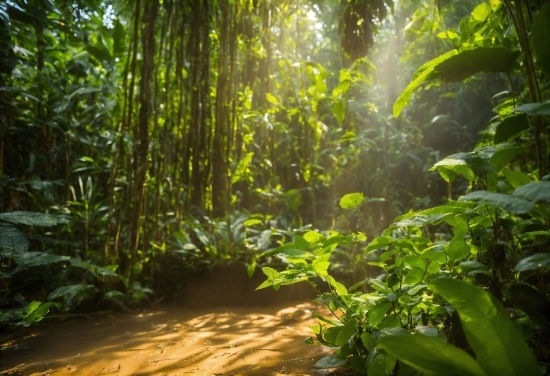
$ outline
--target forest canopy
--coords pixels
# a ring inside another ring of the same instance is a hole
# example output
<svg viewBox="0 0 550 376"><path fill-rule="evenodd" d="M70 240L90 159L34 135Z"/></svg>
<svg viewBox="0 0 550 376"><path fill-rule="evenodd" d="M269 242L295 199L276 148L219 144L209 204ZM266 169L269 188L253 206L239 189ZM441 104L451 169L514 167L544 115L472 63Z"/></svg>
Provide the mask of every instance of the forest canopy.
<svg viewBox="0 0 550 376"><path fill-rule="evenodd" d="M102 304L137 306L155 298L176 295L183 275L207 269L218 263L241 262L251 275L260 266L269 279L260 287L275 287L321 277L333 295L323 303L346 314L332 332L318 331L316 342L341 349L327 364L349 364L359 373L383 363L372 350L415 369L433 373L376 332L393 327L415 332L416 325L434 323L453 346L461 346L448 330L467 310L451 292L454 281L468 284L453 287L470 297L480 292L471 286L483 286L498 307L505 307L522 333L510 329L525 346L515 350L531 360L525 368L549 365L550 188L548 138L550 111L550 4L545 0L436 1L412 0L134 0L17 0L0 3L0 309L3 322L33 322L31 312L15 311L40 301L44 308L62 312L85 311ZM479 362L466 366L472 374L506 374L484 362L483 345L464 329ZM438 307L427 303L437 295Z"/></svg>

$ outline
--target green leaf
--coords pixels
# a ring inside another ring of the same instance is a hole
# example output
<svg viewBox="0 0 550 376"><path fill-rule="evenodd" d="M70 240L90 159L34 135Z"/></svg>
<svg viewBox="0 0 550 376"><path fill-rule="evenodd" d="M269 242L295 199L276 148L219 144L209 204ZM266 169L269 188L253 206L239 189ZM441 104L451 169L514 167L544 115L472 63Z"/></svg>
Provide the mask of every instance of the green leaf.
<svg viewBox="0 0 550 376"><path fill-rule="evenodd" d="M343 196L340 201L340 207L344 209L348 209L348 210L357 208L363 201L364 197L363 193L351 193Z"/></svg>
<svg viewBox="0 0 550 376"><path fill-rule="evenodd" d="M489 18L491 11L490 5L487 3L482 3L475 7L471 14L471 16L475 21L482 22Z"/></svg>
<svg viewBox="0 0 550 376"><path fill-rule="evenodd" d="M332 108L332 111L336 119L341 123L343 122L346 114L346 101L342 99L334 99L334 104Z"/></svg>
<svg viewBox="0 0 550 376"><path fill-rule="evenodd" d="M22 321L15 326L22 325L28 328L32 324L40 321L48 314L50 307L55 303L46 303L42 304L41 302L37 301L32 301L27 307L24 315L22 315Z"/></svg>
<svg viewBox="0 0 550 376"><path fill-rule="evenodd" d="M13 258L17 264L17 271L27 268L31 267L47 265L53 263L70 260L70 257L66 256L62 256L54 255L48 253L38 252L24 252L22 253L17 253L13 254Z"/></svg>
<svg viewBox="0 0 550 376"><path fill-rule="evenodd" d="M350 131L348 131L340 138L338 142L341 143L343 142L352 140L356 138L356 134L354 132Z"/></svg>
<svg viewBox="0 0 550 376"><path fill-rule="evenodd" d="M4 225L0 223L0 249L9 252L24 252L28 251L29 243L25 235L16 228L8 225Z"/></svg>
<svg viewBox="0 0 550 376"><path fill-rule="evenodd" d="M392 307L392 303L391 302L384 299L368 310L368 319L372 326L376 326L382 321L386 314L388 310Z"/></svg>
<svg viewBox="0 0 550 376"><path fill-rule="evenodd" d="M550 4L545 4L536 16L531 29L531 42L535 56L536 54L538 64L549 77L550 75L550 37L549 39L550 31Z"/></svg>
<svg viewBox="0 0 550 376"><path fill-rule="evenodd" d="M415 284L421 282L423 278L424 274L424 268L413 267L408 273L407 273L404 279L404 283L407 284Z"/></svg>
<svg viewBox="0 0 550 376"><path fill-rule="evenodd" d="M478 206L487 205L498 207L512 213L523 213L531 211L534 206L533 202L527 200L516 196L506 194L483 191L476 191L462 197L458 200L463 201L478 201Z"/></svg>
<svg viewBox="0 0 550 376"><path fill-rule="evenodd" d="M530 129L530 124L528 119L525 114L518 114L505 119L497 125L495 134L494 139L494 143L496 144L504 142L514 138L524 131Z"/></svg>
<svg viewBox="0 0 550 376"><path fill-rule="evenodd" d="M451 155L436 163L429 171L438 170L441 175L440 167L450 170L457 174L462 174L466 178L471 181L475 179L474 173L479 176L480 176L487 172L494 172L493 167L487 155L477 151L467 153L459 153Z"/></svg>
<svg viewBox="0 0 550 376"><path fill-rule="evenodd" d="M325 369L343 367L346 363L346 361L334 355L330 355L320 359L313 367Z"/></svg>
<svg viewBox="0 0 550 376"><path fill-rule="evenodd" d="M248 227L249 227L253 226L257 224L261 224L262 222L261 220L257 219L250 219L243 222L243 226Z"/></svg>
<svg viewBox="0 0 550 376"><path fill-rule="evenodd" d="M374 239L372 241L369 245L365 247L364 252L366 254L379 249L384 248L391 244L391 240L392 238L384 236L379 236L381 237L377 237Z"/></svg>
<svg viewBox="0 0 550 376"><path fill-rule="evenodd" d="M324 241L324 236L318 232L314 231L307 231L303 236L303 237L309 244L313 246L319 243L320 242Z"/></svg>
<svg viewBox="0 0 550 376"><path fill-rule="evenodd" d="M502 171L503 174L512 187L517 188L518 188L531 182L531 178L527 175L521 172L507 168L504 168Z"/></svg>
<svg viewBox="0 0 550 376"><path fill-rule="evenodd" d="M371 376L386 376L386 361L383 353L377 353L368 368L368 375Z"/></svg>
<svg viewBox="0 0 550 376"><path fill-rule="evenodd" d="M20 224L32 226L51 227L63 222L64 219L50 214L46 214L42 213L21 211L12 212L4 213L0 214L0 220L8 222L15 224Z"/></svg>
<svg viewBox="0 0 550 376"><path fill-rule="evenodd" d="M437 65L434 70L433 78L437 77L444 81L453 82L461 81L479 72L508 72L516 61L520 53L519 51L508 51L507 49L499 47L481 47L471 50L467 50L449 58Z"/></svg>
<svg viewBox="0 0 550 376"><path fill-rule="evenodd" d="M442 62L458 54L457 50L452 50L422 65L414 74L412 80L396 100L393 106L393 116L397 118L410 101L414 90L427 80L433 72L436 66Z"/></svg>
<svg viewBox="0 0 550 376"><path fill-rule="evenodd" d="M400 336L393 336L389 335L379 339L377 347L384 350L398 359L402 362L412 367L427 376L438 376L442 375L451 376L461 376L465 375L480 376L485 376L487 375L475 360L462 350L433 337L418 335Z"/></svg>
<svg viewBox="0 0 550 376"><path fill-rule="evenodd" d="M490 155L490 160L492 167L493 165L494 172L500 172L504 166L510 162L514 158L518 155L523 154L528 152L527 148L520 146L514 143L504 143L494 147L486 147L483 151L486 155Z"/></svg>
<svg viewBox="0 0 550 376"><path fill-rule="evenodd" d="M327 276L326 279L329 284L334 287L335 290L338 295L343 296L348 294L348 292L345 286L341 283L337 281L331 276Z"/></svg>
<svg viewBox="0 0 550 376"><path fill-rule="evenodd" d="M342 346L346 344L356 331L357 329L356 327L357 323L356 319L350 319L344 326L337 336L334 343L337 346Z"/></svg>
<svg viewBox="0 0 550 376"><path fill-rule="evenodd" d="M459 314L464 331L469 344L474 352L478 363L488 375L540 375L534 356L516 327L509 318L504 309L497 300L481 288L460 280L449 278L435 280L428 287L436 292L456 308Z"/></svg>
<svg viewBox="0 0 550 376"><path fill-rule="evenodd" d="M268 278L273 279L278 277L279 276L279 272L276 270L272 268L268 267L262 267L262 271Z"/></svg>
<svg viewBox="0 0 550 376"><path fill-rule="evenodd" d="M101 46L97 47L98 46L87 45L86 48L87 52L97 60L101 63L106 62L111 62L113 58L109 52L105 47Z"/></svg>
<svg viewBox="0 0 550 376"><path fill-rule="evenodd" d="M126 36L124 29L124 28L118 19L116 19L114 23L113 34L113 52L115 56L124 52L124 44Z"/></svg>
<svg viewBox="0 0 550 376"><path fill-rule="evenodd" d="M267 93L266 96L266 100L270 103L274 105L279 105L279 101L277 99L273 94L269 93Z"/></svg>
<svg viewBox="0 0 550 376"><path fill-rule="evenodd" d="M365 332L361 334L361 340L366 349L370 352L371 351L375 348L377 344L376 340L372 337L372 334L368 332Z"/></svg>
<svg viewBox="0 0 550 376"><path fill-rule="evenodd" d="M70 261L71 266L76 267L82 268L91 272L95 276L102 275L106 276L117 277L117 275L114 271L119 265L111 265L105 268L91 263L90 261L84 261L80 259L73 258Z"/></svg>
<svg viewBox="0 0 550 376"><path fill-rule="evenodd" d="M465 258L470 255L471 251L471 247L463 240L459 238L454 237L449 244L447 250L450 260L457 260Z"/></svg>
<svg viewBox="0 0 550 376"><path fill-rule="evenodd" d="M521 105L515 108L514 111L517 111L525 113L530 116L550 116L550 102L543 103L529 103Z"/></svg>
<svg viewBox="0 0 550 376"><path fill-rule="evenodd" d="M522 272L544 268L550 266L550 253L538 253L523 259L515 266L514 270L517 271Z"/></svg>
<svg viewBox="0 0 550 376"><path fill-rule="evenodd" d="M520 197L533 202L550 200L550 181L540 181L539 182L535 182L524 185L515 190L513 193L514 196Z"/></svg>
<svg viewBox="0 0 550 376"><path fill-rule="evenodd" d="M64 297L65 301L69 301L82 291L89 288L95 289L94 285L75 284L73 285L63 286L59 287L50 293L47 298L50 301L56 299L60 297Z"/></svg>

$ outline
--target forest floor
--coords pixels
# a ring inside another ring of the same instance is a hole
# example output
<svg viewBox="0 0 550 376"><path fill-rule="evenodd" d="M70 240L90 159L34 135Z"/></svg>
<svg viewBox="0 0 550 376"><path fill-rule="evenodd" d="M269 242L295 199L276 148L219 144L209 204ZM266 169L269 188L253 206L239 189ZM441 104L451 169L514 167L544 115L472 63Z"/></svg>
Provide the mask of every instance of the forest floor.
<svg viewBox="0 0 550 376"><path fill-rule="evenodd" d="M320 346L304 344L304 339L314 333L307 327L318 323L311 315L312 310L323 311L323 307L311 301L312 293L307 284L284 287L279 291L268 290L254 291L263 277L247 278L244 268L231 267L216 270L208 276L187 281L182 293L173 301L155 305L147 309L130 313L112 312L58 322L51 319L13 333L0 332L0 375L121 375L327 375L329 371L314 369L314 364L322 357L331 353L330 349Z"/></svg>

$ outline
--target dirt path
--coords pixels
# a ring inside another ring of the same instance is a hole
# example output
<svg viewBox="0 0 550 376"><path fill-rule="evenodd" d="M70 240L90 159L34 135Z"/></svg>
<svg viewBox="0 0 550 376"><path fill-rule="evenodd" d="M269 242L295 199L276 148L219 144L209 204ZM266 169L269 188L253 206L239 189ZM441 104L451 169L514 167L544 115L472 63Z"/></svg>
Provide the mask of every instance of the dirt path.
<svg viewBox="0 0 550 376"><path fill-rule="evenodd" d="M312 292L306 288L282 290L276 293L272 291L253 292L258 280L242 278L240 268L228 269L204 279L188 282L181 298L176 301L155 307L147 311L123 314L117 313L84 320L74 320L62 323L47 323L26 329L0 344L0 374L11 374L6 370L13 369L13 375L263 375L326 375L326 371L312 368L316 361L331 351L327 348L304 344L304 338L312 334L308 326L316 324L309 311L323 309L307 301Z"/></svg>

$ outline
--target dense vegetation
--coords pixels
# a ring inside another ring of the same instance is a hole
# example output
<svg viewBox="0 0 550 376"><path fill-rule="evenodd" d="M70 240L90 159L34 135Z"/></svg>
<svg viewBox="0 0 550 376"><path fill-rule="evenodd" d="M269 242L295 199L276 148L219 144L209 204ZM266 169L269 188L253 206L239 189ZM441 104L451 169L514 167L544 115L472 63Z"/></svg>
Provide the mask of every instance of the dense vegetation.
<svg viewBox="0 0 550 376"><path fill-rule="evenodd" d="M504 375L545 373L550 361L550 208L548 125L550 117L550 4L544 0L487 1L295 0L138 0L131 2L115 0L23 0L0 3L0 304L2 325L30 325L54 308L61 313L88 311L106 305L124 308L177 293L183 276L226 262L243 262L251 275L259 265L268 278L260 288L308 281L319 289L319 298L335 315L321 318L309 342L333 347L336 354L320 360L319 367L350 366L356 372L372 375L447 374Z"/></svg>

